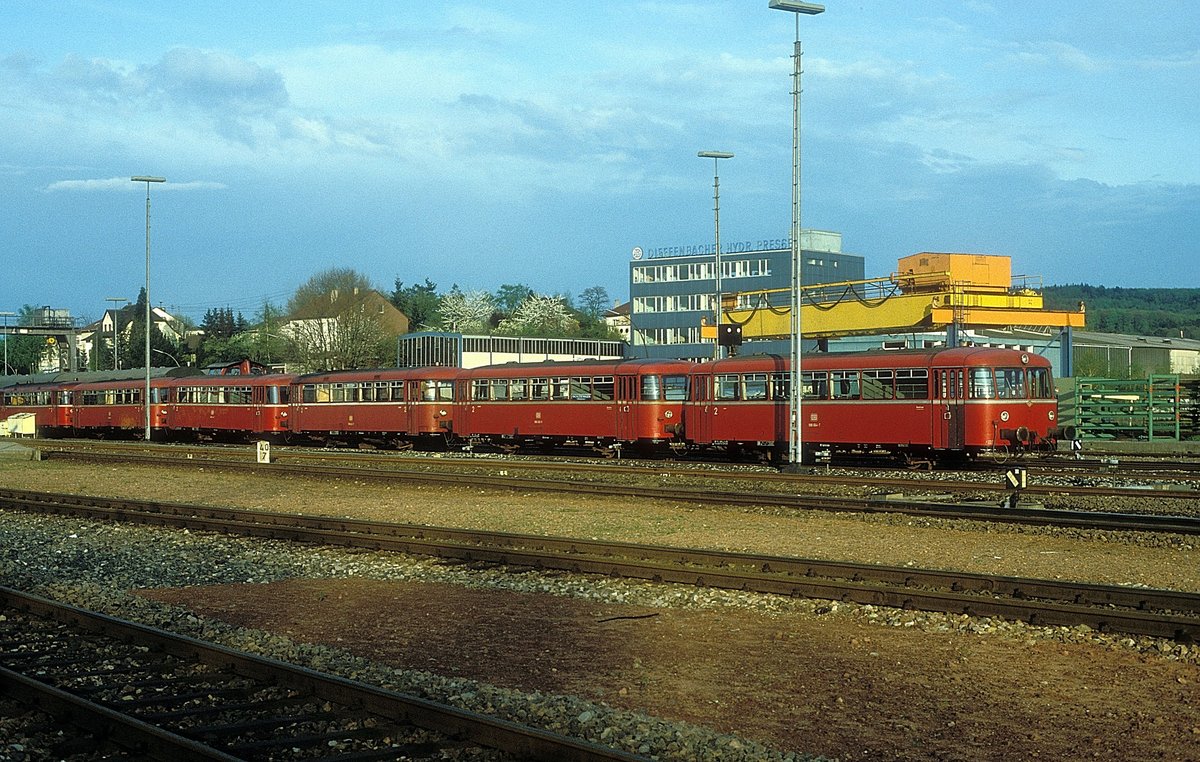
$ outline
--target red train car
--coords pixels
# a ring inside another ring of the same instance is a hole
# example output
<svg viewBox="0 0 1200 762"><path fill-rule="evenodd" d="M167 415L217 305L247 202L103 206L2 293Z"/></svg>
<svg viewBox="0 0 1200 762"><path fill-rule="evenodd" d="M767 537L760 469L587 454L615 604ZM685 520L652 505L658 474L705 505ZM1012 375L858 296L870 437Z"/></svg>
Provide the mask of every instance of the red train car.
<svg viewBox="0 0 1200 762"><path fill-rule="evenodd" d="M134 438L145 433L146 424L144 400L145 394L145 381L138 378L114 381L99 381L79 383L70 390L72 409L73 431L76 436L121 437ZM162 423L165 415L162 404L167 398L167 382L162 379L153 379L151 386L151 436L157 438L162 438Z"/></svg>
<svg viewBox="0 0 1200 762"><path fill-rule="evenodd" d="M322 441L350 444L368 443L379 446L408 448L416 444L432 447L443 447L454 434L454 397L455 379L461 371L457 368L431 367L416 369L391 369L340 371L311 374L296 378L292 385L290 430L293 434Z"/></svg>
<svg viewBox="0 0 1200 762"><path fill-rule="evenodd" d="M52 437L63 435L70 431L72 424L72 410L70 402L69 384L58 382L16 384L0 389L0 420L23 413L33 414L35 430L39 436Z"/></svg>
<svg viewBox="0 0 1200 762"><path fill-rule="evenodd" d="M875 452L946 456L1053 447L1060 433L1050 362L1043 357L1009 349L963 347L932 350L818 354L804 357L801 378L802 435L806 461L817 450ZM697 366L692 375L693 393L686 420L687 439L698 446L763 452L776 456L786 451L790 437L789 360L777 357L751 355Z"/></svg>
<svg viewBox="0 0 1200 762"><path fill-rule="evenodd" d="M174 380L165 386L166 399L159 409L157 423L175 437L221 438L242 440L259 437L274 438L289 431L291 385L296 377L287 373L261 375L208 375Z"/></svg>
<svg viewBox="0 0 1200 762"><path fill-rule="evenodd" d="M690 363L679 361L592 361L494 365L459 372L456 423L460 437L509 449L529 444L548 446L556 444L588 445L608 451L617 443L649 448L664 445L683 445L682 413L688 397Z"/></svg>

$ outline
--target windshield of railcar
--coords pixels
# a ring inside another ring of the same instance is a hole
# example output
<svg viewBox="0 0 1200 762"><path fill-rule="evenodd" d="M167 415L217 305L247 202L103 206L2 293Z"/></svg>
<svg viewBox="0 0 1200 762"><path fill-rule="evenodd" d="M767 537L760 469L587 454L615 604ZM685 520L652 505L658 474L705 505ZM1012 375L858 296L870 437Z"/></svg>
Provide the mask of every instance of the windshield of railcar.
<svg viewBox="0 0 1200 762"><path fill-rule="evenodd" d="M1030 396L1035 399L1056 399L1056 393L1049 368L1031 368L1028 370L1029 382Z"/></svg>
<svg viewBox="0 0 1200 762"><path fill-rule="evenodd" d="M997 397L1004 399L1023 399L1027 397L1025 383L1025 370L1021 368L998 368L996 374Z"/></svg>
<svg viewBox="0 0 1200 762"><path fill-rule="evenodd" d="M642 377L641 399L645 401L686 401L688 397L688 377L684 375L669 375L665 376L647 375Z"/></svg>

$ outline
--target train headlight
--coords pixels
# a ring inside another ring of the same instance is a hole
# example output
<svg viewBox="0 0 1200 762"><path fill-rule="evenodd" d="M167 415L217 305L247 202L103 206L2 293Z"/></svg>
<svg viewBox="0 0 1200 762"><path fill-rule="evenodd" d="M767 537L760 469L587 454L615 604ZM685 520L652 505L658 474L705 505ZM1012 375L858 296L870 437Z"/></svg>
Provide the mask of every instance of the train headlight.
<svg viewBox="0 0 1200 762"><path fill-rule="evenodd" d="M447 411L444 409L440 409L438 413L439 415L443 417L447 415Z"/></svg>
<svg viewBox="0 0 1200 762"><path fill-rule="evenodd" d="M1010 415L1007 410L1000 411L1000 420L1003 422L1008 422Z"/></svg>
<svg viewBox="0 0 1200 762"><path fill-rule="evenodd" d="M1051 421L1055 420L1056 416L1056 412L1052 410L1048 412L1048 419Z"/></svg>
<svg viewBox="0 0 1200 762"><path fill-rule="evenodd" d="M673 411L667 410L664 414L665 418L669 419L673 418Z"/></svg>

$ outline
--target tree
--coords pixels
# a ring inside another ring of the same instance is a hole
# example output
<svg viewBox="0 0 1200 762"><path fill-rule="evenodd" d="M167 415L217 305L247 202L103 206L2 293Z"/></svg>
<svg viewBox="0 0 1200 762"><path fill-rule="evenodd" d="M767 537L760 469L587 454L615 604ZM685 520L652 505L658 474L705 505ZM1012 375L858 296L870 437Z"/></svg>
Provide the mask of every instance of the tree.
<svg viewBox="0 0 1200 762"><path fill-rule="evenodd" d="M505 335L558 337L577 335L580 323L570 314L562 297L551 297L534 294L527 298L515 311L512 316L501 321L498 327L498 332Z"/></svg>
<svg viewBox="0 0 1200 762"><path fill-rule="evenodd" d="M398 277L390 300L392 304L409 318L411 331L419 327L429 328L440 324L441 316L439 311L440 301L436 285L426 277L424 284L415 284L405 287Z"/></svg>
<svg viewBox="0 0 1200 762"><path fill-rule="evenodd" d="M291 331L296 351L296 362L306 371L351 369L378 366L390 347L390 340L374 315L362 310L350 310L333 318L298 321L292 324Z"/></svg>
<svg viewBox="0 0 1200 762"><path fill-rule="evenodd" d="M582 313L592 320L598 320L611 305L610 297L606 289L602 286L593 286L584 290L579 297L579 308Z"/></svg>
<svg viewBox="0 0 1200 762"><path fill-rule="evenodd" d="M146 294L144 287L140 291L128 333L120 343L121 368L145 368ZM179 347L164 335L156 324L152 324L150 335L150 367L182 365Z"/></svg>
<svg viewBox="0 0 1200 762"><path fill-rule="evenodd" d="M32 374L38 372L41 358L46 346L44 337L30 336L6 336L7 350L8 372L18 374ZM24 305L19 311L14 324L21 326L32 326L38 322L37 317L40 313L40 308L33 305ZM11 317L8 325L13 326Z"/></svg>
<svg viewBox="0 0 1200 762"><path fill-rule="evenodd" d="M481 291L461 292L456 288L442 297L439 308L442 318L443 327L447 330L465 333L484 333L490 329L490 319L495 309L495 303L491 294Z"/></svg>
<svg viewBox="0 0 1200 762"><path fill-rule="evenodd" d="M536 293L528 286L523 284L504 284L497 290L495 300L498 309L506 317L512 316L525 301Z"/></svg>
<svg viewBox="0 0 1200 762"><path fill-rule="evenodd" d="M258 327L249 331L252 340L247 357L264 364L275 362L283 362L294 357L294 343L279 333L285 320L282 310L265 300L257 316Z"/></svg>
<svg viewBox="0 0 1200 762"><path fill-rule="evenodd" d="M332 292L354 293L356 288L361 291L374 289L368 277L350 268L331 268L315 274L299 287L290 299L287 306L288 313L293 314L318 297L327 299Z"/></svg>

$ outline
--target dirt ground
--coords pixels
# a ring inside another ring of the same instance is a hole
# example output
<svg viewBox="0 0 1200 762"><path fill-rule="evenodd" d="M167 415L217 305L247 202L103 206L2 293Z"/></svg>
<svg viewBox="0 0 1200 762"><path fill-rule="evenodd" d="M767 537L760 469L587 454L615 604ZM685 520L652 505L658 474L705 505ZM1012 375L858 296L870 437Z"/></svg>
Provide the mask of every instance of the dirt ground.
<svg viewBox="0 0 1200 762"><path fill-rule="evenodd" d="M278 632L299 640L332 645L397 666L471 678L514 688L570 694L739 734L779 748L853 760L1103 759L1108 760L1200 760L1200 672L1195 667L1126 651L868 626L836 616L771 616L748 612L702 612L609 605L552 596L471 590L450 586L349 579L151 591L145 595L238 625Z"/></svg>
<svg viewBox="0 0 1200 762"><path fill-rule="evenodd" d="M235 624L276 631L301 641L333 645L383 662L524 689L566 693L742 735L776 748L854 760L980 760L1005 759L1200 760L1200 667L1120 648L866 624L842 615L775 615L746 610L703 611L622 606L550 596L376 580L336 580L148 591L144 594ZM24 488L253 507L652 542L1039 576L1139 583L1195 590L1198 566L1195 550L1142 547L1062 537L899 524L832 515L763 516L750 512L591 499L274 479L180 470L72 466L51 463L30 467L0 466L0 484Z"/></svg>

